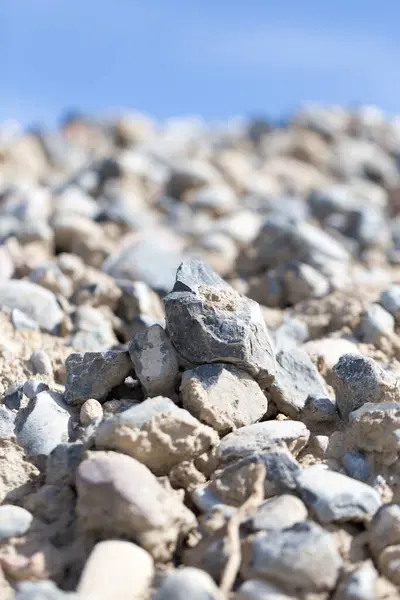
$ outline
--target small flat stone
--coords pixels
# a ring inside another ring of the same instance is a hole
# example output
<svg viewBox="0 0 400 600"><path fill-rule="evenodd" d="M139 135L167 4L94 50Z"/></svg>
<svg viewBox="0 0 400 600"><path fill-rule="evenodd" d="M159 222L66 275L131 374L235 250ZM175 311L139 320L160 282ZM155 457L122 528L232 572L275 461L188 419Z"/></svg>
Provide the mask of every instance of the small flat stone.
<svg viewBox="0 0 400 600"><path fill-rule="evenodd" d="M223 600L224 597L209 574L202 570L191 567L184 567L184 568L170 572L165 577L160 587L155 594L153 600L188 600L189 598L192 600Z"/></svg>
<svg viewBox="0 0 400 600"><path fill-rule="evenodd" d="M89 398L93 398L100 401L104 401L112 388L123 382L132 369L132 363L127 352L115 351L101 352L73 353L68 356L66 362L66 371L65 400L68 405L79 405Z"/></svg>
<svg viewBox="0 0 400 600"><path fill-rule="evenodd" d="M264 501L249 517L245 524L251 531L274 530L284 529L292 526L307 519L307 509L304 503L300 499L293 495L289 494L283 494L278 496L274 496Z"/></svg>
<svg viewBox="0 0 400 600"><path fill-rule="evenodd" d="M32 522L33 518L32 514L28 511L21 507L17 506L4 504L5 505L0 506L0 541L12 537L16 537L24 535L28 530Z"/></svg>
<svg viewBox="0 0 400 600"><path fill-rule="evenodd" d="M201 421L208 424L220 433L225 433L256 422L267 412L268 402L266 397L255 380L246 372L228 364L211 364L202 366L184 372L181 385L182 399L182 405Z"/></svg>
<svg viewBox="0 0 400 600"><path fill-rule="evenodd" d="M335 544L329 533L313 522L306 521L280 531L278 535L274 536L259 534L252 538L247 551L247 557L242 565L242 575L245 579L254 578L262 578L281 585L288 591L300 593L329 591L334 589L342 565L342 561Z"/></svg>
<svg viewBox="0 0 400 600"><path fill-rule="evenodd" d="M326 392L323 380L311 360L309 356L303 349L291 347L290 349L283 349L277 353L276 357L277 365L277 369L274 381L269 389L271 399L282 413L295 418L304 407L308 396L314 396L321 397L326 396Z"/></svg>
<svg viewBox="0 0 400 600"><path fill-rule="evenodd" d="M23 409L18 413L16 421L15 433L19 444L23 447L27 455L31 456L40 455L47 455L59 444L69 440L70 415L62 399L61 395L55 392L47 391L43 391L38 394L29 404L27 408Z"/></svg>
<svg viewBox="0 0 400 600"><path fill-rule="evenodd" d="M151 554L155 560L167 560L171 558L179 538L195 526L196 520L193 514L176 498L175 494L166 491L147 467L131 457L113 452L97 452L89 458L83 461L78 468L76 482L78 498L76 509L81 525L86 530L108 537L122 536L135 541Z"/></svg>
<svg viewBox="0 0 400 600"><path fill-rule="evenodd" d="M107 540L96 544L86 563L78 585L77 591L84 597L92 597L98 600L124 600L141 599L148 593L154 573L154 567L153 560L149 553L135 544L127 541L117 540Z"/></svg>
<svg viewBox="0 0 400 600"><path fill-rule="evenodd" d="M305 446L308 440L310 433L306 426L302 423L298 421L285 420L279 421L275 420L258 423L241 428L229 434L222 439L217 449L217 457L221 463L225 463L240 459L251 454L267 449L280 442L285 442L292 453L296 456Z"/></svg>
<svg viewBox="0 0 400 600"><path fill-rule="evenodd" d="M397 399L398 393L398 386L396 380L390 373L386 372L373 360L367 357L350 354L345 354L339 360L334 367L332 372L333 376L332 384L336 394L336 403L339 411L343 418L348 418L349 414L359 408L365 403L388 402Z"/></svg>
<svg viewBox="0 0 400 600"><path fill-rule="evenodd" d="M129 352L135 371L137 377L140 381L147 396L153 397L163 395L167 396L174 392L177 383L179 379L179 366L177 356L171 342L165 332L163 328L158 325L153 325L143 332L135 335L129 346Z"/></svg>
<svg viewBox="0 0 400 600"><path fill-rule="evenodd" d="M381 501L378 493L370 486L340 473L331 471L320 465L315 465L302 470L298 475L296 479L299 493L306 505L312 509L321 523L348 521L362 522L370 520L380 507Z"/></svg>

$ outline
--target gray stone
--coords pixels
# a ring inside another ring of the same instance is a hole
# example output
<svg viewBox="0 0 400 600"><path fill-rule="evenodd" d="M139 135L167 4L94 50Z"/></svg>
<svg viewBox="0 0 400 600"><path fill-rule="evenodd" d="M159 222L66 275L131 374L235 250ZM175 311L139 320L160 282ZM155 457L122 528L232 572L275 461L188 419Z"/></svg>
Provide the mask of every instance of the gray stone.
<svg viewBox="0 0 400 600"><path fill-rule="evenodd" d="M96 452L81 463L77 471L76 484L78 497L76 510L81 526L87 531L94 532L104 538L121 537L133 540L150 552L155 560L169 560L174 552L179 538L195 526L196 520L193 514L179 501L174 493L166 491L146 467L133 458L113 452Z"/></svg>
<svg viewBox="0 0 400 600"><path fill-rule="evenodd" d="M366 560L352 572L348 574L338 587L332 599L333 600L375 600L379 597L377 593L377 587L376 585L379 575L371 560Z"/></svg>
<svg viewBox="0 0 400 600"><path fill-rule="evenodd" d="M147 396L152 397L162 395L168 396L174 393L176 385L179 379L179 367L176 353L170 341L163 328L158 325L154 325L142 333L137 333L133 339L129 346L129 352L135 371L137 377L141 383Z"/></svg>
<svg viewBox="0 0 400 600"><path fill-rule="evenodd" d="M264 501L248 518L245 522L246 528L253 532L265 530L278 530L285 529L294 525L307 519L307 509L303 502L295 496L290 494L283 494L278 496L274 496Z"/></svg>
<svg viewBox="0 0 400 600"><path fill-rule="evenodd" d="M66 370L65 401L70 405L81 405L86 399L93 398L103 402L112 388L123 382L132 369L132 363L127 352L115 351L102 352L73 353L68 356L66 360Z"/></svg>
<svg viewBox="0 0 400 600"><path fill-rule="evenodd" d="M310 432L304 424L298 421L286 420L279 421L275 420L258 423L241 428L229 434L222 439L216 451L217 457L222 464L237 460L257 452L261 452L280 442L285 442L292 453L296 456L305 446L309 438Z"/></svg>
<svg viewBox="0 0 400 600"><path fill-rule="evenodd" d="M202 366L184 372L181 385L182 399L182 405L201 421L211 426L220 433L226 433L234 429L249 425L261 419L268 409L268 401L257 383L248 373L228 364L211 364Z"/></svg>
<svg viewBox="0 0 400 600"><path fill-rule="evenodd" d="M330 290L330 285L328 280L325 276L310 265L294 260L281 265L278 270L282 282L285 304L293 305L311 298L320 298L328 294Z"/></svg>
<svg viewBox="0 0 400 600"><path fill-rule="evenodd" d="M282 349L276 354L277 368L275 379L269 389L271 399L280 411L289 416L296 417L301 412L305 405L308 395L320 397L326 396L326 392L323 380L307 353L303 349L292 347L288 349Z"/></svg>
<svg viewBox="0 0 400 600"><path fill-rule="evenodd" d="M65 592L59 589L53 581L47 580L42 581L24 581L18 584L16 596L14 596L14 600L86 600L81 595L71 592Z"/></svg>
<svg viewBox="0 0 400 600"><path fill-rule="evenodd" d="M4 395L3 402L4 406L11 410L19 410L23 396L23 387L21 383L13 383L6 391Z"/></svg>
<svg viewBox="0 0 400 600"><path fill-rule="evenodd" d="M329 533L313 522L302 522L279 532L279 535L270 535L258 534L249 542L248 557L242 566L242 574L245 579L252 578L264 578L281 585L288 591L300 593L329 591L334 589L342 564L342 560L334 542Z"/></svg>
<svg viewBox="0 0 400 600"><path fill-rule="evenodd" d="M368 402L353 412L349 416L349 425L346 431L349 444L351 447L370 452L374 452L383 453L384 465L389 465L395 463L398 459L398 453L400 450L400 439L399 435L400 423L400 402L383 402L373 403Z"/></svg>
<svg viewBox="0 0 400 600"><path fill-rule="evenodd" d="M52 292L32 282L23 280L10 280L5 282L0 282L0 307L8 307L12 309L18 309L28 316L32 320L37 322L42 329L53 333L60 324L64 316L55 296Z"/></svg>
<svg viewBox="0 0 400 600"><path fill-rule="evenodd" d="M306 342L309 336L307 324L294 317L286 317L283 322L273 333L273 337L275 344L276 351L286 349L290 346L295 346Z"/></svg>
<svg viewBox="0 0 400 600"><path fill-rule="evenodd" d="M189 363L196 365L218 362L233 363L247 371L263 384L271 382L275 372L275 360L272 345L259 305L237 293L224 282L208 267L201 261L193 260L180 266L177 273L177 279L173 292L164 298L166 314L167 330L173 344L179 355Z"/></svg>
<svg viewBox="0 0 400 600"><path fill-rule="evenodd" d="M28 407L19 411L16 421L15 433L19 444L23 447L27 455L31 456L40 455L47 455L60 443L67 442L69 438L70 416L62 400L62 396L55 392L42 391L30 402Z"/></svg>
<svg viewBox="0 0 400 600"><path fill-rule="evenodd" d="M17 308L14 308L11 313L11 319L12 323L17 330L26 330L24 329L33 330L39 330L39 323L36 321L30 318L23 312Z"/></svg>
<svg viewBox="0 0 400 600"><path fill-rule="evenodd" d="M209 574L202 570L192 567L184 567L184 568L167 573L164 578L160 587L154 595L153 600L188 600L189 598L192 600L223 600L224 597Z"/></svg>
<svg viewBox="0 0 400 600"><path fill-rule="evenodd" d="M358 334L361 340L366 343L376 344L379 343L380 339L383 335L390 335L394 333L395 320L393 316L379 304L372 303L362 316L358 329Z"/></svg>
<svg viewBox="0 0 400 600"><path fill-rule="evenodd" d="M149 286L162 294L168 293L172 288L174 284L176 270L182 259L180 254L170 249L165 245L159 244L155 239L150 240L141 240L133 243L122 250L117 256L113 256L107 259L103 266L103 270L116 279L126 279L132 281L142 281L148 284Z"/></svg>
<svg viewBox="0 0 400 600"><path fill-rule="evenodd" d="M52 366L51 361L47 353L43 350L39 350L32 353L30 357L30 361L33 367L35 375L36 374L48 375L53 376L53 370Z"/></svg>
<svg viewBox="0 0 400 600"><path fill-rule="evenodd" d="M341 357L332 370L333 377L332 382L336 395L336 403L340 413L343 418L348 418L349 414L359 408L365 403L388 402L397 399L398 387L396 380L390 373L386 372L373 360L367 357L351 354L346 354Z"/></svg>
<svg viewBox="0 0 400 600"><path fill-rule="evenodd" d="M301 415L302 420L307 423L334 423L339 417L339 415L336 407L336 403L329 398L325 397L311 396L307 396Z"/></svg>
<svg viewBox="0 0 400 600"><path fill-rule="evenodd" d="M397 504L386 504L377 512L374 518L371 522L368 529L368 540L373 556L378 560L383 550L388 547L392 546L396 546L400 544L400 506Z"/></svg>
<svg viewBox="0 0 400 600"><path fill-rule="evenodd" d="M3 504L0 508L0 542L11 537L16 537L24 535L29 529L33 519L32 513L23 508L18 506Z"/></svg>
<svg viewBox="0 0 400 600"><path fill-rule="evenodd" d="M382 292L379 301L382 306L395 318L396 322L400 321L400 285L393 285Z"/></svg>
<svg viewBox="0 0 400 600"><path fill-rule="evenodd" d="M320 465L315 465L302 470L296 477L299 494L307 506L312 509L321 523L326 523L346 521L366 521L371 519L381 505L381 501L377 492L370 486L345 475L331 471Z"/></svg>
<svg viewBox="0 0 400 600"><path fill-rule="evenodd" d="M352 450L345 453L342 458L342 463L345 469L347 474L352 478L361 481L366 482L369 478L371 474L371 469L368 463L367 458L364 452L356 450Z"/></svg>
<svg viewBox="0 0 400 600"><path fill-rule="evenodd" d="M0 404L0 439L5 437L9 437L14 435L14 430L15 424L16 414L5 406Z"/></svg>
<svg viewBox="0 0 400 600"><path fill-rule="evenodd" d="M36 379L29 379L24 383L23 388L23 393L31 400L35 398L40 392L49 390L49 386L46 383Z"/></svg>
<svg viewBox="0 0 400 600"><path fill-rule="evenodd" d="M83 443L63 443L56 446L50 453L47 458L46 465L46 475L45 481L46 485L55 486L61 488L66 485L73 486L75 483L75 478L76 470L81 462L84 449Z"/></svg>

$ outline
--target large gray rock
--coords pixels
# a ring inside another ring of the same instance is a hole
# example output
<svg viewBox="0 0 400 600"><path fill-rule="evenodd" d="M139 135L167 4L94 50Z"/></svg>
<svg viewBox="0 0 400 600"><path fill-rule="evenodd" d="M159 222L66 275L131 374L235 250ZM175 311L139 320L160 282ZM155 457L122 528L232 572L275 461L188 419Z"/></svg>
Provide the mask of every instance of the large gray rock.
<svg viewBox="0 0 400 600"><path fill-rule="evenodd" d="M359 408L365 403L390 402L397 399L398 391L398 385L395 379L390 373L386 372L373 360L367 357L351 354L345 354L339 360L333 368L332 372L333 376L332 384L336 394L336 403L340 413L343 418L348 418L349 414Z"/></svg>
<svg viewBox="0 0 400 600"><path fill-rule="evenodd" d="M181 385L182 399L182 405L201 421L211 426L220 433L226 433L234 429L257 422L266 413L268 406L267 398L263 393L256 381L246 372L228 364L212 364L201 366L184 372Z"/></svg>
<svg viewBox="0 0 400 600"><path fill-rule="evenodd" d="M31 456L42 455L49 455L52 450L60 443L68 442L70 432L71 418L66 406L63 401L61 395L55 392L47 391L42 391L33 399L25 409L20 410L17 416L15 426L15 432L18 442L24 449L27 455Z"/></svg>
<svg viewBox="0 0 400 600"><path fill-rule="evenodd" d="M137 241L122 249L120 253L107 259L103 265L103 270L116 279L123 279L133 281L143 281L151 287L162 294L168 293L172 288L174 284L176 270L182 259L181 255L163 244L159 244L156 240L143 239Z"/></svg>
<svg viewBox="0 0 400 600"><path fill-rule="evenodd" d="M172 342L179 355L189 364L196 365L218 362L232 363L248 372L264 385L273 381L275 370L274 350L260 308L258 304L242 296L230 287L201 261L192 260L183 263L178 270L174 291L164 298L167 328Z"/></svg>
<svg viewBox="0 0 400 600"><path fill-rule="evenodd" d="M299 493L309 508L313 510L318 520L323 523L346 521L369 521L381 505L379 494L370 486L345 475L331 471L319 465L315 465L300 471L296 478Z"/></svg>
<svg viewBox="0 0 400 600"><path fill-rule="evenodd" d="M112 388L123 382L132 369L132 363L127 352L115 351L107 351L103 352L73 353L68 356L66 362L66 370L65 401L70 405L81 405L86 399L93 398L103 402Z"/></svg>
<svg viewBox="0 0 400 600"><path fill-rule="evenodd" d="M192 567L185 567L181 569L169 572L164 578L160 587L154 595L153 600L188 600L189 598L192 600L223 600L224 597L209 574L202 570Z"/></svg>
<svg viewBox="0 0 400 600"><path fill-rule="evenodd" d="M271 399L282 413L295 418L304 408L308 396L321 397L327 396L323 380L307 353L303 349L294 347L289 347L281 350L276 354L277 365L277 369L274 381L269 389Z"/></svg>
<svg viewBox="0 0 400 600"><path fill-rule="evenodd" d="M180 537L196 525L195 516L179 501L174 493L166 491L148 469L134 458L113 452L96 452L80 464L77 473L76 482L78 498L76 510L82 527L87 531L91 531L102 537L123 537L135 541L150 553L155 560L167 560L171 558Z"/></svg>
<svg viewBox="0 0 400 600"><path fill-rule="evenodd" d="M32 522L33 518L32 514L24 508L17 506L4 504L4 505L0 506L0 542L10 537L15 537L24 535L28 530Z"/></svg>
<svg viewBox="0 0 400 600"><path fill-rule="evenodd" d="M18 309L31 319L39 324L42 329L53 333L60 324L63 319L64 314L58 303L55 295L50 291L32 282L23 280L8 280L10 281L0 282L0 307L8 307L12 309Z"/></svg>
<svg viewBox="0 0 400 600"><path fill-rule="evenodd" d="M168 396L175 392L175 388L179 378L179 365L176 353L170 341L163 328L158 325L153 325L144 332L135 335L129 346L129 353L135 369L135 374L140 381L147 396L152 397L162 395Z"/></svg>
<svg viewBox="0 0 400 600"><path fill-rule="evenodd" d="M300 593L330 591L334 589L342 565L342 561L333 538L323 529L318 525L311 522L302 522L279 532L279 535L271 535L257 534L249 543L247 559L242 566L242 574L245 579L252 578L264 578L281 585L288 591L294 591Z"/></svg>
<svg viewBox="0 0 400 600"><path fill-rule="evenodd" d="M285 420L279 421L275 420L258 423L241 428L229 434L222 439L216 451L217 457L222 464L237 460L255 453L260 452L282 442L286 443L290 451L296 456L305 446L310 436L310 432L302 422L289 420Z"/></svg>

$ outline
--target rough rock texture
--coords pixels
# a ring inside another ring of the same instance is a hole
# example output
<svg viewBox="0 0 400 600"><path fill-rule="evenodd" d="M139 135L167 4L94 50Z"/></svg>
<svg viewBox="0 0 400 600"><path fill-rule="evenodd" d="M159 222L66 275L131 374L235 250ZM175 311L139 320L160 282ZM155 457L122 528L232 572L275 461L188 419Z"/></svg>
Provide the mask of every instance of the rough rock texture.
<svg viewBox="0 0 400 600"><path fill-rule="evenodd" d="M86 400L90 398L104 401L112 388L123 382L133 368L127 352L109 351L104 353L96 352L88 352L84 354L76 353L70 354L66 362L66 382L65 401L70 405L81 405Z"/></svg>
<svg viewBox="0 0 400 600"><path fill-rule="evenodd" d="M77 507L78 518L84 530L96 532L104 536L123 536L137 542L156 559L167 559L171 557L180 538L186 534L195 524L195 517L176 497L165 490L146 467L133 458L112 452L98 452L82 462L78 469L76 483L78 496Z"/></svg>
<svg viewBox="0 0 400 600"><path fill-rule="evenodd" d="M234 429L255 423L267 412L268 402L256 381L248 373L228 364L212 364L201 366L184 372L181 385L182 399L183 406L201 421L211 426L220 433L226 433Z"/></svg>
<svg viewBox="0 0 400 600"><path fill-rule="evenodd" d="M245 298L233 290L208 267L200 261L190 261L182 264L178 270L176 282L172 292L164 298L167 327L172 342L179 355L190 364L196 365L215 362L232 363L248 372L263 383L271 382L275 373L275 360L271 341L259 307L256 303Z"/></svg>

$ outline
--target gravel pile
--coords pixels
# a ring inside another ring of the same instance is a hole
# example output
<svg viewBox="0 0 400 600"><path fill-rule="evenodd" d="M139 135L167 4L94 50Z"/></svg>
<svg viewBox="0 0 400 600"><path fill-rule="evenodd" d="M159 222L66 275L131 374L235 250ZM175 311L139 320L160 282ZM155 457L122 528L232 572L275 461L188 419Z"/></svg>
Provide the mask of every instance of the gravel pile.
<svg viewBox="0 0 400 600"><path fill-rule="evenodd" d="M400 596L400 122L373 108L312 107L303 108L278 128L259 120L210 125L186 118L159 125L137 113L102 122L71 114L56 132L0 130L0 600L399 600Z"/></svg>

